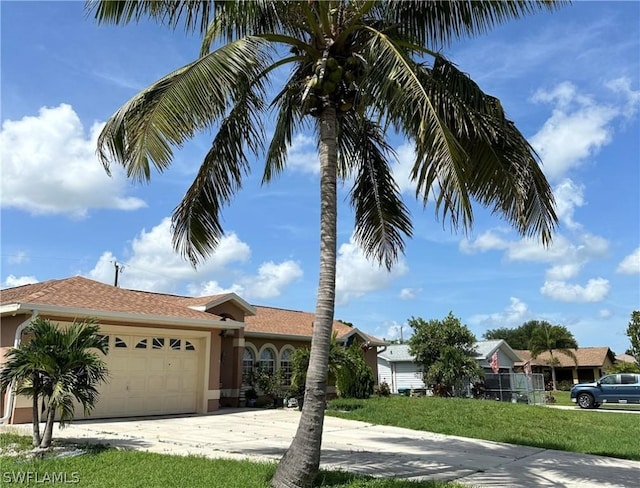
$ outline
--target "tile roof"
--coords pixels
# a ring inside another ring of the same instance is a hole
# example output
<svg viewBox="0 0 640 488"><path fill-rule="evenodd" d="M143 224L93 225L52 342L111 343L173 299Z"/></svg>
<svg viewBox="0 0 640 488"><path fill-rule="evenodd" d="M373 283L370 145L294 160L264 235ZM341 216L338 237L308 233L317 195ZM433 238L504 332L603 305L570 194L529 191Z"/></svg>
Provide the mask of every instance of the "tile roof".
<svg viewBox="0 0 640 488"><path fill-rule="evenodd" d="M98 311L172 317L187 319L221 320L221 316L189 308L196 306L201 306L226 296L235 297L233 294L198 297L191 297L124 289L77 276L71 278L47 281L8 289L0 290L0 305L18 304L51 306ZM312 334L314 313L258 306L256 316L246 315L245 320L245 332L295 336L309 338ZM378 339L352 328L339 321L334 321L333 328L338 334L338 338L343 338L356 331L375 345L384 343Z"/></svg>
<svg viewBox="0 0 640 488"><path fill-rule="evenodd" d="M289 335L296 336L311 337L313 329L314 313L261 306L254 305L257 311L256 316L249 316L245 317L245 334L251 335L251 333L265 333L277 335ZM334 321L333 326L333 330L337 332L338 339L349 334L354 329L339 321Z"/></svg>
<svg viewBox="0 0 640 488"><path fill-rule="evenodd" d="M627 354L620 354L615 356L616 361L618 362L631 363L635 363L636 361L635 357L631 355Z"/></svg>
<svg viewBox="0 0 640 488"><path fill-rule="evenodd" d="M609 347L586 347L573 350L576 357L578 366L593 367L600 367L605 364L607 356L613 361L614 356ZM515 366L521 366L526 362L530 360L532 365L537 366L547 366L550 359L550 352L543 352L535 359L531 359L531 352L528 350L515 350L515 353L522 358L522 362L517 362ZM573 359L559 351L554 351L553 357L559 361L558 367L575 367L576 365Z"/></svg>
<svg viewBox="0 0 640 488"><path fill-rule="evenodd" d="M187 319L214 320L220 320L219 316L209 313L190 309L189 305L211 302L212 297L204 297L197 299L173 295L123 289L78 276L66 279L54 280L8 289L0 291L0 305L6 305L14 303L28 305L45 305L77 309L84 309L108 312L118 312L145 315L163 316Z"/></svg>

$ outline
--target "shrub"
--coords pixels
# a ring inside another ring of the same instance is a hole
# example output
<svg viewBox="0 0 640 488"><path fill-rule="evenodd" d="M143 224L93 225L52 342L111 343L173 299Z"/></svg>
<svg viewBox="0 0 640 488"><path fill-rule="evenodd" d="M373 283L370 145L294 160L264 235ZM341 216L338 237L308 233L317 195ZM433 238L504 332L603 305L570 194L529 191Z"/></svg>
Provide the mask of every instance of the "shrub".
<svg viewBox="0 0 640 488"><path fill-rule="evenodd" d="M258 368L249 374L248 380L253 389L256 389L272 400L274 409L281 405L287 389L284 383L284 376L281 369L275 372L271 372L262 368ZM246 396L251 390L244 394Z"/></svg>
<svg viewBox="0 0 640 488"><path fill-rule="evenodd" d="M571 388L573 384L570 380L564 380L557 383L557 390L562 391L570 391Z"/></svg>
<svg viewBox="0 0 640 488"><path fill-rule="evenodd" d="M375 381L372 369L365 361L363 352L359 345L355 344L346 349L348 363L338 369L336 377L336 385L338 392L338 396L345 398L357 398L362 399L367 398L373 394Z"/></svg>
<svg viewBox="0 0 640 488"><path fill-rule="evenodd" d="M374 394L378 396L385 397L386 397L390 396L391 392L391 391L390 387L386 381L383 381L381 384L377 385L374 389Z"/></svg>

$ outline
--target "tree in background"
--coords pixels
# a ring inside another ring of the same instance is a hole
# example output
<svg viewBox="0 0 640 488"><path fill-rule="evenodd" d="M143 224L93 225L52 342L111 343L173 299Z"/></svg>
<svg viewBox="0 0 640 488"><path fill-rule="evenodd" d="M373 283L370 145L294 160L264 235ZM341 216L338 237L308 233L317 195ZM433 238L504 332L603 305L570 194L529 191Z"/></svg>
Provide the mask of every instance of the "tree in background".
<svg viewBox="0 0 640 488"><path fill-rule="evenodd" d="M536 320L532 320L524 323L520 326L515 328L501 328L488 330L483 334L483 338L487 340L497 340L501 339L506 341L511 348L518 350L528 350L530 347L530 343L535 331L543 327L544 322Z"/></svg>
<svg viewBox="0 0 640 488"><path fill-rule="evenodd" d="M606 370L607 374L622 373L640 373L640 365L634 362L626 362L618 361L611 367Z"/></svg>
<svg viewBox="0 0 640 488"><path fill-rule="evenodd" d="M626 333L629 338L632 347L628 350L628 354L634 356L637 365L640 366L640 311L637 310L632 312L630 320L627 328Z"/></svg>
<svg viewBox="0 0 640 488"><path fill-rule="evenodd" d="M424 381L426 385L434 385L434 393L449 395L456 389L460 389L463 379L467 378L473 380L484 375L475 358L475 347L476 339L473 333L450 312L443 320L432 320L426 321L421 318L412 318L407 322L413 330L413 334L408 341L410 353L414 356L416 364L422 368Z"/></svg>
<svg viewBox="0 0 640 488"><path fill-rule="evenodd" d="M559 363L558 357L554 356L554 352L562 354L571 358L577 366L577 359L574 350L578 348L578 344L572 334L566 327L558 325L553 325L543 320L540 327L535 330L531 339L529 347L530 352L533 359L537 358L542 352L549 352L550 358L548 361L551 371L553 390L557 390L555 368Z"/></svg>
<svg viewBox="0 0 640 488"><path fill-rule="evenodd" d="M45 319L38 317L23 331L27 338L16 348L10 349L6 356L7 360L0 371L0 389L3 393L13 384L15 394L27 395L32 398L33 447L49 448L51 444L54 421L57 413L60 417L60 427L64 426L74 418L75 400L81 404L86 414L90 413L97 401L99 395L97 387L101 382L106 381L108 374L105 363L94 350L106 355L108 348L105 338L99 335L99 326L93 321L75 322L66 329ZM39 428L41 400L45 417L45 430L41 437Z"/></svg>
<svg viewBox="0 0 640 488"><path fill-rule="evenodd" d="M512 349L521 350L530 350L530 343L536 331L545 327L545 325L549 325L547 321L532 320L524 323L520 326L515 328L500 328L487 330L483 335L483 338L487 340L497 340L501 339L506 341ZM573 334L567 330L567 331L573 338Z"/></svg>
<svg viewBox="0 0 640 488"><path fill-rule="evenodd" d="M346 353L346 363L337 369L336 384L338 396L345 398L369 398L373 393L375 382L374 375L372 369L366 362L361 345L355 343L345 349Z"/></svg>
<svg viewBox="0 0 640 488"><path fill-rule="evenodd" d="M303 406L307 371L309 367L310 356L311 352L309 348L297 348L292 355L292 372L290 394L297 399L299 406ZM333 332L331 338L328 363L328 384L335 384L338 374L339 369L349 363L346 348L337 342L337 333Z"/></svg>
<svg viewBox="0 0 640 488"><path fill-rule="evenodd" d="M173 28L181 27L202 33L203 40L199 58L159 80L124 104L107 122L98 140L98 154L107 171L112 164L121 164L131 179L150 180L152 168L162 171L172 163L175 149L201 131L213 129L213 140L194 181L172 215L174 246L195 265L213 253L222 237L221 211L239 190L255 156L265 161L263 182L273 181L286 167L288 149L295 134L304 129L312 131L318 146L320 201L320 259L315 318L302 414L296 434L271 483L275 487L310 486L318 470L326 399L329 352L335 305L338 181L353 183L349 199L355 215L354 237L367 256L391 269L412 233L412 222L390 166L396 158L388 142L395 134L410 141L416 152L411 174L417 198L455 229L471 230L474 220L473 199L505 218L520 234L535 237L548 244L557 221L552 192L531 146L506 115L499 100L484 93L477 84L440 53L455 40L479 35L509 20L539 11L556 9L561 2L539 1L495 2L391 0L383 1L281 1L93 0L86 3L100 23L124 24L147 17ZM277 92L273 98L267 88L273 86Z"/></svg>

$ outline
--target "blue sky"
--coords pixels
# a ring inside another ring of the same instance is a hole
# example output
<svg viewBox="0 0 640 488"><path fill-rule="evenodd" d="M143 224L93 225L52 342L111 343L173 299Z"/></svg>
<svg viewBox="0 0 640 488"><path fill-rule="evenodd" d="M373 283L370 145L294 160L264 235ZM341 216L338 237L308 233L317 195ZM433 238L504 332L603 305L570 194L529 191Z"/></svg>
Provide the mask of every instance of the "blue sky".
<svg viewBox="0 0 640 488"><path fill-rule="evenodd" d="M624 332L632 310L640 308L640 21L639 2L577 2L556 13L538 15L505 25L480 38L458 42L445 52L487 92L500 98L508 114L541 155L547 177L554 188L561 224L550 249L519 237L502 220L477 207L473 234L456 235L435 220L433 207L416 204L407 176L412 153L410 142L391 137L399 159L393 170L414 218L415 236L391 273L366 261L351 239L353 217L345 199L349 188L341 188L336 316L378 337L395 338L409 317L442 318L451 310L479 337L489 328L520 326L525 320L540 319L567 326L582 346L609 346L618 354L630 346ZM95 157L95 140L104 121L136 92L169 72L193 60L199 49L198 39L148 23L124 27L98 26L84 15L82 2L4 2L0 4L2 20L1 239L1 287L81 275L112 284L116 261L125 267L119 282L125 288L194 295L234 291L255 304L313 311L317 284L318 216L317 158L311 134L296 134L286 173L267 187L260 186L262 163L256 160L252 175L224 215L225 236L216 254L196 271L172 252L168 219L192 179L211 138L205 133L179 151L170 170L145 185L134 185L116 168L109 179Z"/></svg>

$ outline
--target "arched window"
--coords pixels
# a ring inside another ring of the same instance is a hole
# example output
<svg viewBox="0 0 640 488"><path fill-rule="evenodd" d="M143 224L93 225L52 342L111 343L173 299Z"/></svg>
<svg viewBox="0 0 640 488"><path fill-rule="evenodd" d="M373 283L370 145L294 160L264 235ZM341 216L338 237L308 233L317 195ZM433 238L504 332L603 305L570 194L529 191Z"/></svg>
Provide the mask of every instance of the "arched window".
<svg viewBox="0 0 640 488"><path fill-rule="evenodd" d="M280 369L282 372L283 377L283 381L285 385L291 385L292 369L292 350L287 348L287 349L283 350L281 354L280 363Z"/></svg>
<svg viewBox="0 0 640 488"><path fill-rule="evenodd" d="M259 365L261 369L271 374L275 373L275 355L274 351L270 348L264 348L260 355L260 361Z"/></svg>
<svg viewBox="0 0 640 488"><path fill-rule="evenodd" d="M249 375L251 374L254 368L255 358L253 350L249 348L245 347L243 355L242 372L242 378L243 384L247 384Z"/></svg>

